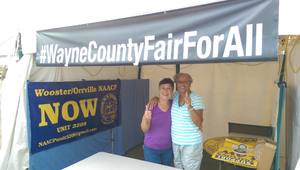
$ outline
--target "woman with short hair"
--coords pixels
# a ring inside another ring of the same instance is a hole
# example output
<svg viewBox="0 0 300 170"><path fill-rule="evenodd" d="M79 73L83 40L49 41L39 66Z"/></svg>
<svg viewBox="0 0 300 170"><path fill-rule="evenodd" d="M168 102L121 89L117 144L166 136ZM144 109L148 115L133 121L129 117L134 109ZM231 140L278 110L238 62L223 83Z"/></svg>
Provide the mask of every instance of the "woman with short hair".
<svg viewBox="0 0 300 170"><path fill-rule="evenodd" d="M165 165L172 166L173 160L173 156L171 136L171 111L172 101L170 100L173 93L174 87L174 82L169 78L163 78L159 83L159 94L158 105L154 106L152 110L149 109L148 105L145 106L145 111L142 120L141 124L141 128L145 135L144 140L144 160Z"/></svg>

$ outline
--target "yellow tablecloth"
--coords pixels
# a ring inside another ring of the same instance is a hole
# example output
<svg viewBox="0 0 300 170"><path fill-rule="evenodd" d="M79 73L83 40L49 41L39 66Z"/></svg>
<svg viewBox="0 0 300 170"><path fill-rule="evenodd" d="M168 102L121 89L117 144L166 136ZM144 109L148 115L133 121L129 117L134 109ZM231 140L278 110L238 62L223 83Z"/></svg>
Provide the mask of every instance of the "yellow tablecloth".
<svg viewBox="0 0 300 170"><path fill-rule="evenodd" d="M222 147L226 138L238 141L242 143L249 144L256 144L256 143L258 139L256 138L240 137L215 137L217 138L213 138L207 139L204 143L204 147L205 151L209 153L211 155L215 152L221 147Z"/></svg>
<svg viewBox="0 0 300 170"><path fill-rule="evenodd" d="M205 141L204 144L204 148L211 156L212 154L212 158L217 160L222 161L236 165L245 167L250 168L256 168L257 166L257 160L255 160L254 153L254 148L256 144L258 139L257 138L237 137L215 137L217 138L212 138ZM236 152L234 152L233 146L240 144L247 145L248 150L244 155L240 154L236 154ZM228 144L228 142L233 142L236 144ZM226 142L226 146L224 146L225 140ZM231 140L226 140L226 139L230 139ZM250 149L253 151L249 151Z"/></svg>

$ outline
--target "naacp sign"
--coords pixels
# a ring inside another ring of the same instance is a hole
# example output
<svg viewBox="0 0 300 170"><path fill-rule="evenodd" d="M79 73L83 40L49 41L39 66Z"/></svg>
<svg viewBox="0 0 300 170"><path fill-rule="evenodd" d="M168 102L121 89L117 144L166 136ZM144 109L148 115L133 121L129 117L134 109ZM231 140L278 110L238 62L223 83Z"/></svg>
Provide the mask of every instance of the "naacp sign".
<svg viewBox="0 0 300 170"><path fill-rule="evenodd" d="M111 80L107 81L90 81L68 82L28 82L28 97L29 99L31 143L31 153L35 153L55 146L73 141L86 136L91 135L104 130L110 129L120 124L120 103L119 99L120 85L120 80Z"/></svg>

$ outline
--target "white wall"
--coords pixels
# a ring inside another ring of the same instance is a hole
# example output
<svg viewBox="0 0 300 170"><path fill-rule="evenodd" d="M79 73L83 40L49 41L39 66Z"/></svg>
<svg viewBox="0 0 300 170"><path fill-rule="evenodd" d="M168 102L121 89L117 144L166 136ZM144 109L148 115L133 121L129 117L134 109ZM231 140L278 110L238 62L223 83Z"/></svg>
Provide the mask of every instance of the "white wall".
<svg viewBox="0 0 300 170"><path fill-rule="evenodd" d="M300 1L296 0L279 0L279 35L299 35L300 33L300 23L298 22L297 21L298 16L300 16L300 11L299 9Z"/></svg>

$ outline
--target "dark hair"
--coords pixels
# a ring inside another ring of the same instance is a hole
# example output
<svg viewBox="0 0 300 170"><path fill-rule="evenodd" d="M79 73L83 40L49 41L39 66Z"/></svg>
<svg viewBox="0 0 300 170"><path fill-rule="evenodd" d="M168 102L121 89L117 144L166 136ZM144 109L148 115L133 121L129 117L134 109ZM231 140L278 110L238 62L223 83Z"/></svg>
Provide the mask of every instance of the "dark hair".
<svg viewBox="0 0 300 170"><path fill-rule="evenodd" d="M159 83L159 86L163 84L170 84L173 89L174 89L174 83L172 79L168 78L166 78L162 79Z"/></svg>
<svg viewBox="0 0 300 170"><path fill-rule="evenodd" d="M191 78L190 74L186 73L178 73L174 76L174 80L176 84L180 76L186 76L187 77L189 82L192 83L193 81L192 76Z"/></svg>

